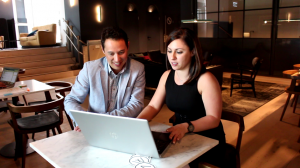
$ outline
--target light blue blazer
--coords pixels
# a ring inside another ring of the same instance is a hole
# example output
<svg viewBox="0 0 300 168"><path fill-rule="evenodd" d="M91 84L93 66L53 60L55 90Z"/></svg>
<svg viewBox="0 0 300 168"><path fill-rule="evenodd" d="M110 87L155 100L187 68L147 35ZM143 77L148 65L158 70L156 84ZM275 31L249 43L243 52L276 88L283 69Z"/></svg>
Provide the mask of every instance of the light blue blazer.
<svg viewBox="0 0 300 168"><path fill-rule="evenodd" d="M140 113L144 106L145 73L143 64L135 60L128 58L126 65L126 69L120 77L118 87L117 99L116 104L117 109L107 113L108 87L108 65L106 57L104 57L97 60L91 61L85 63L83 68L78 75L70 93L65 97L64 105L66 111L70 116L74 120L70 112L71 109L75 110L79 110L83 111L81 105L89 94L89 107L88 111L97 113L113 115L117 116L136 117Z"/></svg>

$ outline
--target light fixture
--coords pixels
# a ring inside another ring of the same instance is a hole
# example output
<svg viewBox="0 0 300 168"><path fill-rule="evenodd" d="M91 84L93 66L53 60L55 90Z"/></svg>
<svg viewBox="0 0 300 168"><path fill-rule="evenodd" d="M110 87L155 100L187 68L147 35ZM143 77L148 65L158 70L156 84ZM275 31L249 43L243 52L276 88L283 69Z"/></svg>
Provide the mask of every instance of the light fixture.
<svg viewBox="0 0 300 168"><path fill-rule="evenodd" d="M250 36L250 32L244 32L244 38L249 38Z"/></svg>
<svg viewBox="0 0 300 168"><path fill-rule="evenodd" d="M9 0L2 0L3 2L7 2Z"/></svg>
<svg viewBox="0 0 300 168"><path fill-rule="evenodd" d="M76 6L75 5L75 0L71 0L69 1L70 3L70 7Z"/></svg>
<svg viewBox="0 0 300 168"><path fill-rule="evenodd" d="M157 10L156 6L152 5L151 4L148 8L148 12L151 13L157 11Z"/></svg>
<svg viewBox="0 0 300 168"><path fill-rule="evenodd" d="M102 21L101 16L101 7L99 4L96 8L96 17L98 22L101 22Z"/></svg>
<svg viewBox="0 0 300 168"><path fill-rule="evenodd" d="M295 22L300 21L300 19L279 19L278 22ZM266 23L270 23L273 21L271 20L264 20L265 25Z"/></svg>
<svg viewBox="0 0 300 168"><path fill-rule="evenodd" d="M203 20L191 19L189 20L181 20L182 23L209 23L213 21L214 20L208 20L210 19Z"/></svg>
<svg viewBox="0 0 300 168"><path fill-rule="evenodd" d="M127 9L129 12L133 12L136 8L134 4L130 3L129 3L127 7Z"/></svg>

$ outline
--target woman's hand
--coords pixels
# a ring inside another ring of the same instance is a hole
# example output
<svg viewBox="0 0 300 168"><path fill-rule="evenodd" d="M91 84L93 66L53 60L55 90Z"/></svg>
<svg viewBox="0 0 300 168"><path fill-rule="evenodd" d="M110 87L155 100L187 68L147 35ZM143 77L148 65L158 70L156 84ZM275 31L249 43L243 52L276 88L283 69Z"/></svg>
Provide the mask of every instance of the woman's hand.
<svg viewBox="0 0 300 168"><path fill-rule="evenodd" d="M181 140L181 139L185 134L186 133L188 132L188 124L186 123L180 123L182 124L178 124L172 127L167 129L166 131L171 133L170 134L169 138L172 139L172 143L176 143L177 141Z"/></svg>
<svg viewBox="0 0 300 168"><path fill-rule="evenodd" d="M81 132L81 128L80 130L79 126L76 126L74 129L74 131Z"/></svg>

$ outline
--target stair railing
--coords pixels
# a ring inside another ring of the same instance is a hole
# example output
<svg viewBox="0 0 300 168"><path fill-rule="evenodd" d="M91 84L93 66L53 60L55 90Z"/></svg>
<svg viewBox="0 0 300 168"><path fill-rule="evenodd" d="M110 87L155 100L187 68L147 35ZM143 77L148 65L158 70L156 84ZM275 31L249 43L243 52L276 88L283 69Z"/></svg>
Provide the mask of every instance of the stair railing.
<svg viewBox="0 0 300 168"><path fill-rule="evenodd" d="M80 51L79 51L81 48L81 44L85 45L87 44L80 40L80 36L76 36L74 32L73 31L73 26L69 25L69 21L64 19L62 20L66 23L67 29L68 30L64 30L64 34L65 33L68 40L67 41L67 49L72 52L73 55L75 55L75 53L74 49L76 50L78 55L77 55L79 66L78 68L82 68L83 66L83 53ZM73 43L74 37L76 40L76 45Z"/></svg>

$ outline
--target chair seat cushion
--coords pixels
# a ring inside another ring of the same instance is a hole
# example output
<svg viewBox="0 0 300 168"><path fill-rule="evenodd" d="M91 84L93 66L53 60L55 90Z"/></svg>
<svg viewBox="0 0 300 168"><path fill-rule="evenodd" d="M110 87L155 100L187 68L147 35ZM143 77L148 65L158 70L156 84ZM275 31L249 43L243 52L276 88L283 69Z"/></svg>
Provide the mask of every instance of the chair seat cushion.
<svg viewBox="0 0 300 168"><path fill-rule="evenodd" d="M241 80L241 76L240 75L232 74L231 75L231 79L236 80ZM244 76L243 74L242 79L244 81L254 81L252 80L254 79L249 76Z"/></svg>
<svg viewBox="0 0 300 168"><path fill-rule="evenodd" d="M20 128L25 129L32 129L49 125L53 124L59 121L59 117L53 110L51 111L37 115L35 115L27 117L17 119L17 123Z"/></svg>

